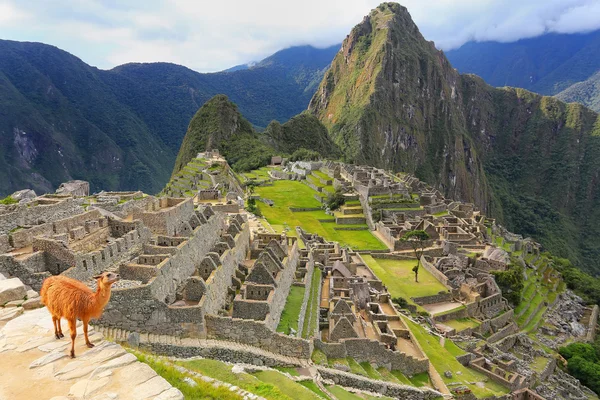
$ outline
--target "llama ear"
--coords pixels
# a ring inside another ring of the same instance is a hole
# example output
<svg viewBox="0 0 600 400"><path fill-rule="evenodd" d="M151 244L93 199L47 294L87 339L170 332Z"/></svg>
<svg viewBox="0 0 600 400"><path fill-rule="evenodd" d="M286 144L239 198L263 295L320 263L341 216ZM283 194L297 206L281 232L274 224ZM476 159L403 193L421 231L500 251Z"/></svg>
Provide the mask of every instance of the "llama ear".
<svg viewBox="0 0 600 400"><path fill-rule="evenodd" d="M97 275L92 277L94 278L92 279L101 279L102 277L102 275Z"/></svg>

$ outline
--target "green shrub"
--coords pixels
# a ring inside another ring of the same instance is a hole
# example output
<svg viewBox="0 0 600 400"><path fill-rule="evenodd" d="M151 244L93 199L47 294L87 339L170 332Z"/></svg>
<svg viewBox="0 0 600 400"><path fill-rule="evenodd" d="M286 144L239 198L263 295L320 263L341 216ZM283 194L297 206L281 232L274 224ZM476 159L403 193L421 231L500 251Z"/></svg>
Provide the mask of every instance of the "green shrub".
<svg viewBox="0 0 600 400"><path fill-rule="evenodd" d="M0 200L0 204L7 205L15 204L19 202L19 201L13 198L10 195L4 198L5 199Z"/></svg>
<svg viewBox="0 0 600 400"><path fill-rule="evenodd" d="M336 191L327 195L326 201L325 203L327 207L331 210L336 210L340 208L345 202L345 198L343 194L340 190L336 190Z"/></svg>
<svg viewBox="0 0 600 400"><path fill-rule="evenodd" d="M513 306L517 306L521 300L521 294L524 287L523 268L517 265L512 265L505 271L491 271L495 278L496 282L501 290L503 295Z"/></svg>
<svg viewBox="0 0 600 400"><path fill-rule="evenodd" d="M572 343L565 347L560 348L559 352L567 361L567 368L569 373L581 381L581 383L593 390L596 394L600 394L600 352L598 340L593 345L586 343Z"/></svg>
<svg viewBox="0 0 600 400"><path fill-rule="evenodd" d="M393 299L392 297L392 302L396 304L401 308L405 308L409 305L408 304L407 300L401 297L394 297Z"/></svg>

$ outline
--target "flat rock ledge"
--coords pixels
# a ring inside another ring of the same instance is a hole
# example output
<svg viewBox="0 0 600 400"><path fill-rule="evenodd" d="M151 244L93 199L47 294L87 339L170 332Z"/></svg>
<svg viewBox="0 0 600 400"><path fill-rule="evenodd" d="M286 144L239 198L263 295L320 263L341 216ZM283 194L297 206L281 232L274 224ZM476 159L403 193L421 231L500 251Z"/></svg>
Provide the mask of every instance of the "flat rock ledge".
<svg viewBox="0 0 600 400"><path fill-rule="evenodd" d="M54 337L51 317L46 308L41 308L29 311L19 307L19 312L0 322L0 399L22 399L43 398L53 400L81 400L85 399L102 400L141 400L145 399L162 400L183 400L184 396L179 390L173 387L146 364L140 362L120 345L104 340L101 334L91 329L90 339L96 346L89 350L85 345L81 326L78 326L78 333L75 350L77 358L69 359L70 342L67 325L63 320L63 331L66 337L57 341ZM39 390L43 387L43 395Z"/></svg>

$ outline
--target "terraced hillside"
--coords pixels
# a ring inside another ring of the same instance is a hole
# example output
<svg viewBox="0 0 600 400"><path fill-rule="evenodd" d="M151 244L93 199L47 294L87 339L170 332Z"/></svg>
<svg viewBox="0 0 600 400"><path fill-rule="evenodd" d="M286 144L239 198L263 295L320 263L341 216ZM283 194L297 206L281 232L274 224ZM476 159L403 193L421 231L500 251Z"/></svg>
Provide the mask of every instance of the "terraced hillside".
<svg viewBox="0 0 600 400"><path fill-rule="evenodd" d="M351 214L359 210L357 201L345 205L333 215L326 214L322 207L321 200L333 191L333 185L321 182L329 179L319 178L315 175L310 175L305 182L282 180L277 180L268 185L257 187L255 192L258 197L274 202L272 206L262 202L258 202L258 208L272 229L278 232L292 232L297 225L307 232L318 234L329 240L336 241L343 245L362 250L385 250L387 247L369 231L362 214Z"/></svg>

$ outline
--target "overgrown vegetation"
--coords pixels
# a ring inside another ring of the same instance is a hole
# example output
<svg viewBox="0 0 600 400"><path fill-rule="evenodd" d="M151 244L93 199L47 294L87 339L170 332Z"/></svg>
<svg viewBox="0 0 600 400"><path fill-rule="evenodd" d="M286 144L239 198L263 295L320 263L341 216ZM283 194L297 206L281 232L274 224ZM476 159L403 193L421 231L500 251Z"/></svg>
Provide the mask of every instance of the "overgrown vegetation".
<svg viewBox="0 0 600 400"><path fill-rule="evenodd" d="M581 381L581 383L588 387L596 393L600 395L600 343L597 338L594 344L586 343L572 343L565 347L560 348L559 352L567 361L567 368L569 373Z"/></svg>
<svg viewBox="0 0 600 400"><path fill-rule="evenodd" d="M583 298L588 304L600 304L600 279L592 276L575 267L568 259L560 258L553 258L555 268L562 274L562 280L566 283L567 287Z"/></svg>
<svg viewBox="0 0 600 400"><path fill-rule="evenodd" d="M321 158L321 154L320 153L316 151L310 150L304 148L300 148L292 153L291 158L290 156L290 161L303 161L301 160L310 161L316 161L320 159Z"/></svg>
<svg viewBox="0 0 600 400"><path fill-rule="evenodd" d="M521 296L524 285L523 268L520 266L512 264L506 271L492 271L496 282L501 290L503 296L510 302L513 307L515 307L521 302Z"/></svg>
<svg viewBox="0 0 600 400"><path fill-rule="evenodd" d="M277 151L281 153L292 154L292 161L301 160L308 160L315 159L316 155L325 158L338 158L341 153L338 147L331 139L325 126L320 122L318 118L307 112L305 112L292 118L283 124L276 121L272 121L263 133L266 141ZM296 153L301 150L302 152Z"/></svg>
<svg viewBox="0 0 600 400"><path fill-rule="evenodd" d="M9 205L18 203L18 200L15 199L10 196L8 196L0 200L0 204L5 205Z"/></svg>
<svg viewBox="0 0 600 400"><path fill-rule="evenodd" d="M326 198L326 202L325 203L328 208L333 211L338 210L345 202L345 198L342 191L338 189L333 192L334 193L329 193Z"/></svg>

